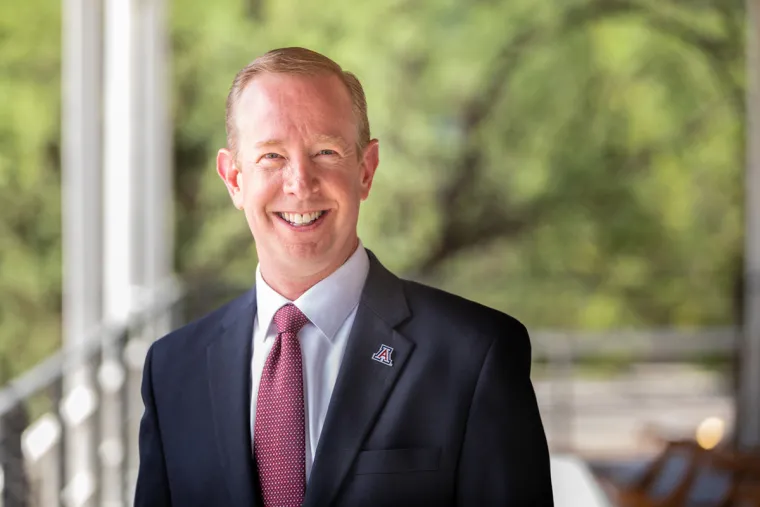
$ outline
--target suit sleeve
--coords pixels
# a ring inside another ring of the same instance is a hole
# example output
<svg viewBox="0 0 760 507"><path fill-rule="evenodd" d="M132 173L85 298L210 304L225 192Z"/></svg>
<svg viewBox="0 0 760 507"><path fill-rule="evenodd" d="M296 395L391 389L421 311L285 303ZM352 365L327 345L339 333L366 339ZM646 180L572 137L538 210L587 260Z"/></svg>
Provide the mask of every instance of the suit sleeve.
<svg viewBox="0 0 760 507"><path fill-rule="evenodd" d="M548 447L533 388L530 379L531 348L527 331L520 323L509 335L495 339L486 355L475 390L469 413L457 474L457 505L463 507L477 505L520 507L552 507L553 503Z"/></svg>
<svg viewBox="0 0 760 507"><path fill-rule="evenodd" d="M144 367L141 392L144 405L144 412L141 420L139 434L139 450L140 462L135 495L135 507L171 507L171 503L161 436L157 415L153 391L152 364L153 348L152 345L148 352Z"/></svg>

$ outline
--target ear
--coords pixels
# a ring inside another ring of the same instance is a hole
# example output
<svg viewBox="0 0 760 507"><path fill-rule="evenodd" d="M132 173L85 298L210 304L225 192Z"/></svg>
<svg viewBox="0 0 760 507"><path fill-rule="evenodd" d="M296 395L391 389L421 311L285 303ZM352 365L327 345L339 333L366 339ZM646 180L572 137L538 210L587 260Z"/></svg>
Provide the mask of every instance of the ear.
<svg viewBox="0 0 760 507"><path fill-rule="evenodd" d="M376 170L379 164L379 141L373 138L365 148L362 157L363 158L361 166L361 199L365 201L368 197Z"/></svg>
<svg viewBox="0 0 760 507"><path fill-rule="evenodd" d="M223 181L234 204L237 209L242 210L244 202L242 190L241 186L242 174L236 162L235 157L230 150L223 148L218 151L216 163L217 167L217 172Z"/></svg>

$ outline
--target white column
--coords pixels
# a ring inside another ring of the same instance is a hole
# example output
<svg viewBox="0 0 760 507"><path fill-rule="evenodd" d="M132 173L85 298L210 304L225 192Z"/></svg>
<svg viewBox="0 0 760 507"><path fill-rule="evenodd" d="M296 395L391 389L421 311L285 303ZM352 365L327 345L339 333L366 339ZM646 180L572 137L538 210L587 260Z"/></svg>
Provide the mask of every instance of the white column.
<svg viewBox="0 0 760 507"><path fill-rule="evenodd" d="M166 0L144 0L139 3L138 13L139 37L139 73L140 77L139 102L141 125L138 136L140 152L137 187L141 198L139 233L142 252L138 275L143 296L153 298L158 288L164 286L173 273L173 241L172 138L171 103L169 88L169 77L171 73L170 39ZM129 380L133 384L129 387L128 440L127 467L130 485L135 482L138 464L137 446L139 422L142 406L139 396L139 372L134 371ZM144 359L144 353L151 341L170 331L170 314L168 313L144 328L141 336L135 336L131 347L133 368L141 367ZM141 351L141 357L134 357L135 351Z"/></svg>
<svg viewBox="0 0 760 507"><path fill-rule="evenodd" d="M141 34L142 98L142 115L145 121L140 142L143 154L141 168L142 193L144 201L144 221L143 225L145 261L143 275L144 284L152 291L172 274L173 229L172 152L171 100L169 92L169 79L171 68L168 27L165 0L146 0L142 2L140 15Z"/></svg>
<svg viewBox="0 0 760 507"><path fill-rule="evenodd" d="M746 447L760 445L760 33L760 0L747 0L748 24L746 73L747 71L747 142L745 242L745 296L742 362L741 393L739 404L741 423L740 443Z"/></svg>
<svg viewBox="0 0 760 507"><path fill-rule="evenodd" d="M101 111L101 50L102 44L100 0L63 0L62 52L62 209L63 225L63 339L65 348L74 349L81 345L88 333L101 319L102 258L101 253ZM94 429L90 407L79 402L84 399L92 399L91 368L78 361L67 370L63 388L65 398L62 404L64 419L70 430L66 433L65 486L63 498L66 506L94 505L96 463L93 436Z"/></svg>
<svg viewBox="0 0 760 507"><path fill-rule="evenodd" d="M137 0L105 0L105 94L104 137L105 141L104 164L104 314L107 321L116 324L125 323L134 309L136 273L140 258L140 249L137 220L140 208L137 169L139 162L139 133L142 126L139 122L139 84L137 44ZM98 374L104 388L101 409L101 441L98 449L101 460L101 491L102 505L106 507L123 505L124 493L121 464L125 453L123 437L124 416L119 389L124 377L118 349L105 349L105 363Z"/></svg>
<svg viewBox="0 0 760 507"><path fill-rule="evenodd" d="M134 15L134 0L106 0L105 33L105 107L104 200L104 309L106 318L112 321L125 321L133 308L133 287L134 259L136 251L135 238L135 197L134 174L137 147L136 142L136 86L135 69L136 65Z"/></svg>

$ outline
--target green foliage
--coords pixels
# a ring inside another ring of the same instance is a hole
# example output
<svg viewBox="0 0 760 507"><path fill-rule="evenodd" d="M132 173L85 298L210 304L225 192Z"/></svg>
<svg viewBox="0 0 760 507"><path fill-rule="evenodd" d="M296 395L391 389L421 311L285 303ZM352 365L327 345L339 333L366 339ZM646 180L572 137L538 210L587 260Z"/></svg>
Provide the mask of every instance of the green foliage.
<svg viewBox="0 0 760 507"><path fill-rule="evenodd" d="M0 129L0 264L0 356L6 357L0 377L2 381L20 372L57 348L60 334L61 256L59 132L60 80L60 1L0 2Z"/></svg>
<svg viewBox="0 0 760 507"><path fill-rule="evenodd" d="M743 12L741 2L632 2L620 0L534 2L390 2L356 6L350 2L223 2L212 5L194 0L176 0L177 84L176 106L193 117L193 135L209 144L178 171L201 180L198 191L205 205L181 209L195 235L179 237L191 254L178 259L184 273L227 273L230 280L251 273L254 261L243 219L237 218L213 172L215 148L223 142L222 108L232 75L252 58L273 46L304 45L326 53L361 78L367 91L373 134L381 140L381 163L370 200L365 204L360 225L362 239L393 269L515 314L534 327L602 328L661 325L714 325L733 321L733 292L740 255L743 146L742 75L743 71ZM178 121L180 133L189 127Z"/></svg>
<svg viewBox="0 0 760 507"><path fill-rule="evenodd" d="M247 285L253 281L255 249L242 216L234 210L214 170L215 151L224 144L224 100L233 75L254 57L273 47L303 45L325 53L359 76L367 91L373 135L381 141L381 164L370 199L362 208L361 239L392 269L512 313L532 327L598 328L725 324L733 321L733 298L742 246L743 100L743 5L739 0L667 1L601 0L553 0L381 2L266 0L174 0L172 5L173 99L178 272L193 286L222 281ZM25 364L57 344L60 300L59 91L60 2L33 0L0 5L0 97L0 136L0 352L11 352Z"/></svg>

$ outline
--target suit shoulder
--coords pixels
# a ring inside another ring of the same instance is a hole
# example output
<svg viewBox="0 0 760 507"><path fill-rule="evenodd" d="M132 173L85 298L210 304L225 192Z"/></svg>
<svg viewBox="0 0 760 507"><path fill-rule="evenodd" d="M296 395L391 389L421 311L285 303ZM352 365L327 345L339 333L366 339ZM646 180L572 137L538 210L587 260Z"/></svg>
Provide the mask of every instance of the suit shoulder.
<svg viewBox="0 0 760 507"><path fill-rule="evenodd" d="M519 333L528 335L525 326L516 318L503 312L443 290L412 281L403 280L405 293L413 313L425 318L434 318L438 321L455 328L466 328L472 332L492 338L499 335Z"/></svg>
<svg viewBox="0 0 760 507"><path fill-rule="evenodd" d="M161 355L168 354L175 354L178 350L186 353L198 347L204 347L216 335L216 331L230 310L244 304L250 299L251 295L249 291L207 314L174 330L155 341L152 345L155 354Z"/></svg>

